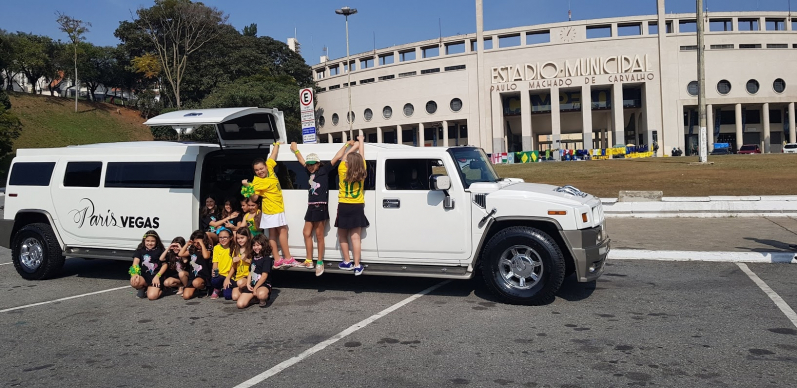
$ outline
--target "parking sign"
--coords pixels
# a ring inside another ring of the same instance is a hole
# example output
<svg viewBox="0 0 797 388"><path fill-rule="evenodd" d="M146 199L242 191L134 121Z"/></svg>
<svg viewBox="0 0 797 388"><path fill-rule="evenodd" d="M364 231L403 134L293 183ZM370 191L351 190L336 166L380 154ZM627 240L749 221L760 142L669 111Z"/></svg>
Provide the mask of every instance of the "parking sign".
<svg viewBox="0 0 797 388"><path fill-rule="evenodd" d="M302 137L303 143L312 144L317 143L317 139L315 119L314 102L313 90L309 88L300 89L300 117L302 125Z"/></svg>

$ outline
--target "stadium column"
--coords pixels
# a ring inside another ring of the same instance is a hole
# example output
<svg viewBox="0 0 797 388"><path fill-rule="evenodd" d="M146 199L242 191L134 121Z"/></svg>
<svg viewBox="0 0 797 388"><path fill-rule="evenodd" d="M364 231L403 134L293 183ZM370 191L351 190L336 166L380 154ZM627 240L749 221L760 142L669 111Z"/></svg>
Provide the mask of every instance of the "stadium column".
<svg viewBox="0 0 797 388"><path fill-rule="evenodd" d="M449 136L449 132L448 123L446 120L442 121L443 133L442 146L444 147L448 147L449 145L449 140L448 142Z"/></svg>
<svg viewBox="0 0 797 388"><path fill-rule="evenodd" d="M424 147L425 145L425 128L423 123L419 123L418 126L418 132L417 139L418 139L417 143L418 147Z"/></svg>
<svg viewBox="0 0 797 388"><path fill-rule="evenodd" d="M348 140L348 131L341 131L341 138L343 143L346 143Z"/></svg>
<svg viewBox="0 0 797 388"><path fill-rule="evenodd" d="M588 85L583 85L581 92L582 127L582 147L585 149L593 149L592 132L592 123L591 100L591 87Z"/></svg>
<svg viewBox="0 0 797 388"><path fill-rule="evenodd" d="M621 144L625 144L624 127L623 99L622 90L622 83L614 83L612 93L612 129L614 133L612 145Z"/></svg>
<svg viewBox="0 0 797 388"><path fill-rule="evenodd" d="M521 97L520 101L521 105L521 133L522 151L529 151L533 150L532 139L532 129L531 108L529 91L525 90L520 90Z"/></svg>
<svg viewBox="0 0 797 388"><path fill-rule="evenodd" d="M328 133L327 135L328 143L330 143L330 144L334 142L334 141L333 137L331 133Z"/></svg>
<svg viewBox="0 0 797 388"><path fill-rule="evenodd" d="M735 106L735 115L736 137L736 150L738 151L741 147L743 143L743 138L742 115L742 105L738 103Z"/></svg>
<svg viewBox="0 0 797 388"><path fill-rule="evenodd" d="M707 136L707 145L709 153L713 149L713 145L715 141L714 131L715 125L714 119L713 104L707 104L706 108Z"/></svg>
<svg viewBox="0 0 797 388"><path fill-rule="evenodd" d="M561 138L561 116L559 100L559 88L555 89L551 88L550 91L551 115L552 141L552 149L562 149Z"/></svg>
<svg viewBox="0 0 797 388"><path fill-rule="evenodd" d="M789 142L793 143L797 141L795 138L796 134L797 121L795 117L795 103L791 102L788 106L789 131Z"/></svg>
<svg viewBox="0 0 797 388"><path fill-rule="evenodd" d="M396 132L397 144L403 144L403 134L401 125L397 125Z"/></svg>
<svg viewBox="0 0 797 388"><path fill-rule="evenodd" d="M762 153L771 153L771 133L770 122L769 103L764 103L762 107L763 112L762 116L764 132L764 145L762 149Z"/></svg>
<svg viewBox="0 0 797 388"><path fill-rule="evenodd" d="M383 132L381 127L378 127L376 128L377 132L377 143L383 143Z"/></svg>
<svg viewBox="0 0 797 388"><path fill-rule="evenodd" d="M493 153L500 152L504 152L504 136L503 113L501 95L499 92L492 92L491 97L492 101L491 106L492 123Z"/></svg>

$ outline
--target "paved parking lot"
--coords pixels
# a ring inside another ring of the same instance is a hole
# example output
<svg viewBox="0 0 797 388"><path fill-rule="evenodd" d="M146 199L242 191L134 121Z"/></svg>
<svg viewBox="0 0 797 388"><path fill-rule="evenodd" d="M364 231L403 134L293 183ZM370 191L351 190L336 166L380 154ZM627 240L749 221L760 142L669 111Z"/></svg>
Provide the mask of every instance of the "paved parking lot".
<svg viewBox="0 0 797 388"><path fill-rule="evenodd" d="M31 283L20 278L12 265L0 265L0 344L0 368L5 386L203 386L234 387L251 379L260 386L479 386L572 387L605 386L694 386L783 387L797 382L797 327L738 265L729 263L611 261L605 275L597 283L579 284L569 277L555 302L542 308L498 304L478 281L451 281L422 296L420 292L440 284L441 280L332 275L317 278L310 273L278 272L274 277L276 298L269 308L238 311L233 303L202 298L186 302L174 294L153 302L138 299L127 285L126 263L98 260L68 259L62 278ZM791 307L797 307L797 265L764 264L747 266ZM111 291L7 311L12 308L105 290ZM0 248L0 264L11 262L8 250Z"/></svg>

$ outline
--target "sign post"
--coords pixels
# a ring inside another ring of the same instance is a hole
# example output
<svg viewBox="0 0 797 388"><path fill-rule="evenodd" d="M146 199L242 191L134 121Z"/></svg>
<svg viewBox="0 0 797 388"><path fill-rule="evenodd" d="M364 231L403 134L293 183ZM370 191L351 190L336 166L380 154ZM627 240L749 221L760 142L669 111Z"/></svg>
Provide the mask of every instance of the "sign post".
<svg viewBox="0 0 797 388"><path fill-rule="evenodd" d="M300 109L302 128L302 139L304 144L313 144L317 143L317 135L315 118L314 101L313 91L310 88L300 89Z"/></svg>

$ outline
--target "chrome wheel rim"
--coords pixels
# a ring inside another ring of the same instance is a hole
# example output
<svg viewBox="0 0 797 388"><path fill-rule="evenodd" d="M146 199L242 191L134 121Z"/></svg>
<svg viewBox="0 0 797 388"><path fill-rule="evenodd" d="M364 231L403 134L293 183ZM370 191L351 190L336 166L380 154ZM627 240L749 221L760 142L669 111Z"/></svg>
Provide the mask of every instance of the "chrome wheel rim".
<svg viewBox="0 0 797 388"><path fill-rule="evenodd" d="M543 265L541 257L531 247L524 245L514 245L503 252L498 263L498 267L501 278L506 286L514 289L527 290L538 284L543 274Z"/></svg>
<svg viewBox="0 0 797 388"><path fill-rule="evenodd" d="M22 265L22 269L29 273L35 272L42 264L44 253L43 247L39 240L31 237L24 240L20 247L20 262Z"/></svg>

